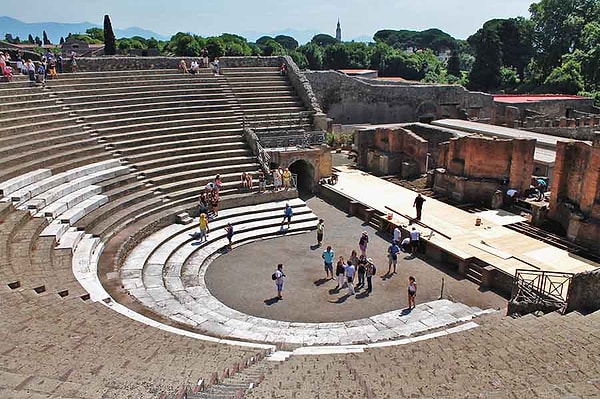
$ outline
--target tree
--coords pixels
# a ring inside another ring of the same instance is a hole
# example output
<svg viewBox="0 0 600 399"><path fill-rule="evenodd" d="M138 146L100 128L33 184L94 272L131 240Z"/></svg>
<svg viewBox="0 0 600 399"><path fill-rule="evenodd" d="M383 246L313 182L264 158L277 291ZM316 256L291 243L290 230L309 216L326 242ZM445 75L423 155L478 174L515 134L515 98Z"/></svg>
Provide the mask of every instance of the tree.
<svg viewBox="0 0 600 399"><path fill-rule="evenodd" d="M28 36L28 43L31 44L35 44L35 42L33 37L30 33Z"/></svg>
<svg viewBox="0 0 600 399"><path fill-rule="evenodd" d="M310 42L298 48L298 51L302 53L306 57L307 63L307 67L312 70L321 70L323 67L323 48L316 44L312 42Z"/></svg>
<svg viewBox="0 0 600 399"><path fill-rule="evenodd" d="M469 83L468 88L474 90L489 91L497 88L500 83L501 78L500 69L502 66L502 56L500 39L495 31L486 29L481 29L475 40L476 55L474 64L469 76Z"/></svg>
<svg viewBox="0 0 600 399"><path fill-rule="evenodd" d="M458 51L454 50L455 51L452 51L451 55L447 62L447 73L456 77L461 77L460 59Z"/></svg>
<svg viewBox="0 0 600 399"><path fill-rule="evenodd" d="M148 39L146 44L148 49L154 49L159 47L159 42L154 37L150 37L152 38Z"/></svg>
<svg viewBox="0 0 600 399"><path fill-rule="evenodd" d="M42 42L42 41L39 36L36 36L34 40L34 42L36 45L41 47L43 43Z"/></svg>
<svg viewBox="0 0 600 399"><path fill-rule="evenodd" d="M336 44L338 43L337 39L329 35L325 34L317 34L311 39L311 43L313 43L319 46L323 47Z"/></svg>
<svg viewBox="0 0 600 399"><path fill-rule="evenodd" d="M103 43L105 38L104 29L98 28L88 28L85 33L90 37L93 39Z"/></svg>
<svg viewBox="0 0 600 399"><path fill-rule="evenodd" d="M562 56L573 52L580 47L582 38L581 34L586 24L598 20L600 15L600 2L596 0L542 0L537 3L533 3L530 7L531 19L533 30L532 36L536 71L538 76L543 77L548 75L561 65Z"/></svg>
<svg viewBox="0 0 600 399"><path fill-rule="evenodd" d="M219 57L223 56L225 53L225 46L222 39L221 39L217 37L211 37L207 39L206 44L207 51L209 52L209 56L212 58Z"/></svg>
<svg viewBox="0 0 600 399"><path fill-rule="evenodd" d="M263 55L268 56L281 55L285 55L286 53L285 49L282 46L282 45L273 39L268 39L261 47Z"/></svg>
<svg viewBox="0 0 600 399"><path fill-rule="evenodd" d="M9 43L14 43L14 40L12 34L8 33L6 33L5 36L4 40Z"/></svg>
<svg viewBox="0 0 600 399"><path fill-rule="evenodd" d="M61 37L59 42L61 46L65 43L65 41L64 37Z"/></svg>
<svg viewBox="0 0 600 399"><path fill-rule="evenodd" d="M116 39L112 27L109 15L105 15L104 18L104 32L103 32L105 48L104 49L104 55L116 55Z"/></svg>
<svg viewBox="0 0 600 399"><path fill-rule="evenodd" d="M576 94L584 89L584 80L581 74L581 65L570 56L565 56L561 65L553 70L546 79L543 87L544 91L549 92L568 94Z"/></svg>
<svg viewBox="0 0 600 399"><path fill-rule="evenodd" d="M297 41L292 37L284 35L279 35L274 38L275 41L281 45L284 49L289 50L295 50L298 46L299 45Z"/></svg>
<svg viewBox="0 0 600 399"><path fill-rule="evenodd" d="M43 34L43 45L50 45L52 44L47 35L46 31L44 29Z"/></svg>
<svg viewBox="0 0 600 399"><path fill-rule="evenodd" d="M346 48L343 44L338 42L336 44L325 47L323 57L323 66L327 69L343 69L348 67L349 61L349 56L348 52Z"/></svg>

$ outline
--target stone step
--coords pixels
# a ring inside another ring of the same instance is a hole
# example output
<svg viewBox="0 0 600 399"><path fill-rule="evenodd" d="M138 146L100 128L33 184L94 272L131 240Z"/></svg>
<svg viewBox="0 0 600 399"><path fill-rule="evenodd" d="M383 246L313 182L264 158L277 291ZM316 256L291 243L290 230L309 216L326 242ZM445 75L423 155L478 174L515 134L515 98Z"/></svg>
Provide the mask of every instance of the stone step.
<svg viewBox="0 0 600 399"><path fill-rule="evenodd" d="M150 99L154 99L158 98L164 101L168 98L178 98L193 97L203 99L209 104L211 100L215 102L226 100L221 92L214 92L208 93L200 88L194 88L182 89L180 88L167 90L163 87L152 88L147 86L146 88L135 91L128 90L120 92L110 93L74 93L70 96L62 98L63 104L77 104L78 107L83 107L82 103L106 101L106 100L113 101L120 99L122 100L126 99L132 101L138 101L143 98Z"/></svg>
<svg viewBox="0 0 600 399"><path fill-rule="evenodd" d="M59 86L52 89L61 99L76 98L91 96L119 95L125 92L129 92L133 94L155 91L163 91L167 92L178 91L193 91L203 95L220 95L222 92L220 85L212 82L203 82L200 80L192 80L180 82L167 80L161 81L139 82L122 82L118 84L110 84L106 85L98 84L82 84L74 86Z"/></svg>
<svg viewBox="0 0 600 399"><path fill-rule="evenodd" d="M125 152L131 149L135 150L143 148L151 148L157 146L164 142L169 143L176 141L186 142L193 139L198 144L200 143L210 145L221 143L241 143L245 142L240 129L225 129L221 130L216 130L212 132L203 132L201 137L193 131L175 134L160 134L160 132L153 132L154 134L145 136L141 135L135 135L132 137L111 138L111 143L116 148Z"/></svg>
<svg viewBox="0 0 600 399"><path fill-rule="evenodd" d="M220 89L219 85L215 83L212 79L189 79L180 75L179 76L159 79L141 79L114 81L104 79L92 81L75 81L69 82L56 80L47 84L47 89L55 93L79 92L93 90L109 90L118 87L120 88L127 87L135 88L148 86L153 87L162 86L171 87L175 86L192 87L195 85L201 85L205 88L211 88Z"/></svg>
<svg viewBox="0 0 600 399"><path fill-rule="evenodd" d="M119 167L120 166L118 160L109 160L95 163L75 168L66 172L59 173L39 181L35 182L16 191L11 194L11 200L18 203L26 201L40 194L67 182L83 177L87 175Z"/></svg>
<svg viewBox="0 0 600 399"><path fill-rule="evenodd" d="M52 173L50 169L38 169L0 183L0 194L4 197L8 197L12 193L26 186L33 184L50 177Z"/></svg>
<svg viewBox="0 0 600 399"><path fill-rule="evenodd" d="M171 154L182 153L189 151L206 151L210 152L218 150L230 151L233 150L247 150L247 144L238 136L232 136L233 139L229 141L221 137L219 138L218 142L210 144L206 144L206 139L202 138L192 139L182 139L169 141L165 141L158 143L133 147L120 147L119 142L112 143L118 150L124 158L125 156L132 161L138 160L142 160L146 157L153 157L159 154L167 153Z"/></svg>
<svg viewBox="0 0 600 399"><path fill-rule="evenodd" d="M83 201L102 192L102 188L95 185L88 185L74 192L63 196L50 204L45 206L39 210L39 216L54 219Z"/></svg>
<svg viewBox="0 0 600 399"><path fill-rule="evenodd" d="M72 225L80 219L92 211L100 207L108 202L108 197L101 195L95 195L79 203L75 206L62 213L59 217L62 223L67 223Z"/></svg>
<svg viewBox="0 0 600 399"><path fill-rule="evenodd" d="M36 130L31 132L27 131L20 132L20 133L0 138L0 148L22 147L23 142L34 142L34 145L40 140L71 134L79 134L83 132L81 128L77 125L65 125L65 126L42 130Z"/></svg>
<svg viewBox="0 0 600 399"><path fill-rule="evenodd" d="M56 249L70 249L72 253L77 246L78 242L82 240L86 232L79 231L75 228L69 228L62 236L60 240L57 244Z"/></svg>
<svg viewBox="0 0 600 399"><path fill-rule="evenodd" d="M182 162L185 158L187 161L226 157L245 156L253 157L250 149L245 146L243 142L235 143L228 143L224 145L196 146L191 145L187 142L180 142L180 148L169 148L165 149L162 145L160 151L148 152L139 152L135 155L124 154L123 157L131 163L141 166L141 162L155 162L161 159L168 159L174 157L178 157L178 162Z"/></svg>
<svg viewBox="0 0 600 399"><path fill-rule="evenodd" d="M125 120L137 118L141 120L155 118L178 118L176 117L184 118L192 116L198 117L200 115L206 118L211 117L220 117L231 116L234 114L230 107L225 105L216 105L208 106L204 105L192 106L194 105L186 106L182 105L178 107L171 106L171 103L163 103L163 106L154 104L150 110L147 106L140 107L140 109L132 110L128 106L111 109L111 113L100 113L96 111L85 112L82 116L87 123L91 123L110 120Z"/></svg>
<svg viewBox="0 0 600 399"><path fill-rule="evenodd" d="M62 110L58 105L52 113L42 113L34 115L20 111L13 116L8 113L3 113L5 117L2 118L2 127L0 132L4 131L6 128L22 126L29 126L34 125L37 123L46 123L58 120L70 119L71 115L71 112Z"/></svg>
<svg viewBox="0 0 600 399"><path fill-rule="evenodd" d="M136 137L144 137L159 133L167 134L171 135L180 133L184 133L192 131L198 134L208 135L213 134L218 135L237 130L241 135L242 123L239 121L231 121L233 122L215 123L201 123L185 125L176 122L172 122L161 124L136 125L132 126L102 129L96 130L104 139L111 140L116 139L120 141L125 138L129 140ZM157 125L164 126L158 128Z"/></svg>
<svg viewBox="0 0 600 399"><path fill-rule="evenodd" d="M232 151L220 151L212 153L194 153L186 155L178 155L174 156L157 158L135 163L139 170L142 170L145 175L150 178L155 175L184 170L199 170L209 167L213 168L224 165L233 165L254 162L256 158L247 151L242 151L234 150Z"/></svg>
<svg viewBox="0 0 600 399"><path fill-rule="evenodd" d="M168 188L174 185L178 187L182 185L191 184L196 184L202 181L206 181L202 187L206 184L218 174L225 176L237 173L239 177L243 171L250 172L258 171L260 167L254 158L245 157L246 163L231 164L227 159L219 161L220 165L216 165L212 162L192 163L186 163L165 167L154 169L144 169L145 178L169 192ZM166 182L174 182L169 185L163 184Z"/></svg>
<svg viewBox="0 0 600 399"><path fill-rule="evenodd" d="M70 226L71 225L63 223L59 220L54 220L41 232L40 236L45 237L52 236L56 237L57 241L61 239L62 235L69 230Z"/></svg>
<svg viewBox="0 0 600 399"><path fill-rule="evenodd" d="M54 128L60 128L67 125L76 125L76 118L67 117L62 119L57 118L45 121L41 120L36 122L28 123L20 125L15 125L4 127L0 127L0 137L8 137L26 131L48 130Z"/></svg>
<svg viewBox="0 0 600 399"><path fill-rule="evenodd" d="M146 117L138 117L126 119L120 119L89 123L90 127L101 132L108 132L110 135L111 128L118 131L129 131L130 129L145 129L150 127L161 128L175 127L183 125L205 125L209 127L213 125L223 126L229 123L236 127L241 123L238 118L230 112L218 112L222 115L206 115L202 113L198 115L186 114L167 115Z"/></svg>
<svg viewBox="0 0 600 399"><path fill-rule="evenodd" d="M61 137L58 144L50 138L45 145L40 139L33 142L24 142L16 148L12 146L5 151L0 151L0 153L12 154L0 158L0 168L7 168L38 159L49 153L59 153L71 151L75 151L95 145L97 140L88 136L90 135L84 132L82 133L71 134Z"/></svg>

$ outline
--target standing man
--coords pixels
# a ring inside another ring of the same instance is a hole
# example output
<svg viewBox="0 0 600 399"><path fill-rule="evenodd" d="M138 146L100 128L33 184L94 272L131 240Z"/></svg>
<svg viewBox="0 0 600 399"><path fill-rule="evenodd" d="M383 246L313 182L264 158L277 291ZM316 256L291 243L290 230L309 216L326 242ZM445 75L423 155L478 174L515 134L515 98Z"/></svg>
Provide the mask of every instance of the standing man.
<svg viewBox="0 0 600 399"><path fill-rule="evenodd" d="M286 204L284 212L284 216L283 219L281 223L281 229L283 229L283 226L287 219L287 223L288 229L290 228L291 218L293 215L293 211L289 204Z"/></svg>
<svg viewBox="0 0 600 399"><path fill-rule="evenodd" d="M372 278L376 273L376 268L374 264L373 263L373 259L371 258L367 258L366 272L365 274L367 282L367 292L370 293L372 292Z"/></svg>
<svg viewBox="0 0 600 399"><path fill-rule="evenodd" d="M234 233L234 229L231 223L228 223L226 227L225 226L226 235L228 242L228 247L227 245L228 250L231 250L232 248L232 238Z"/></svg>
<svg viewBox="0 0 600 399"><path fill-rule="evenodd" d="M422 196L421 194L418 194L414 201L413 205L416 209L416 219L421 221L423 203L426 201Z"/></svg>
<svg viewBox="0 0 600 399"><path fill-rule="evenodd" d="M319 219L319 221L317 227L317 246L319 246L320 247L322 243L324 231L324 219Z"/></svg>
<svg viewBox="0 0 600 399"><path fill-rule="evenodd" d="M419 247L420 237L420 232L418 231L413 227L410 233L411 247L411 255L415 255Z"/></svg>
<svg viewBox="0 0 600 399"><path fill-rule="evenodd" d="M356 270L355 266L353 265L351 261L348 261L345 269L345 273L347 278L348 291L350 295L355 295L355 293L353 281Z"/></svg>
<svg viewBox="0 0 600 399"><path fill-rule="evenodd" d="M282 295L283 286L285 277L286 277L284 273L283 272L283 264L278 264L276 270L273 274L274 279L276 284L278 295L279 296L277 296L279 300L283 300Z"/></svg>
<svg viewBox="0 0 600 399"><path fill-rule="evenodd" d="M329 279L333 279L333 262L335 254L335 253L331 246L327 246L327 249L323 252L322 257L324 261L324 267L326 274L326 278Z"/></svg>
<svg viewBox="0 0 600 399"><path fill-rule="evenodd" d="M400 243L401 233L399 226L395 226L394 230L393 231L393 243L398 244Z"/></svg>
<svg viewBox="0 0 600 399"><path fill-rule="evenodd" d="M391 274L391 270L392 264L394 269L392 273L396 274L397 261L398 257L398 253L400 252L400 248L395 240L388 248L388 258L389 262L388 265L388 270L387 274L389 275Z"/></svg>

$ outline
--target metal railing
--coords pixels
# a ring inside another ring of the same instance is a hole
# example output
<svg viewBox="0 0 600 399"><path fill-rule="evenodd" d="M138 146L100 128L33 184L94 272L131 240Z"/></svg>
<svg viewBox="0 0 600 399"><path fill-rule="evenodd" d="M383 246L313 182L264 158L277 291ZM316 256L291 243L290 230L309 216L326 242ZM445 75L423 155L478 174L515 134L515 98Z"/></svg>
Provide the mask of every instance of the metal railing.
<svg viewBox="0 0 600 399"><path fill-rule="evenodd" d="M279 134L268 134L256 133L262 145L266 148L281 148L286 149L290 147L303 148L308 148L317 145L322 145L325 141L325 134L321 131L312 131L308 132L283 132Z"/></svg>
<svg viewBox="0 0 600 399"><path fill-rule="evenodd" d="M525 302L537 304L546 304L550 306L555 306L565 311L568 300L568 292L573 277L573 273L554 272L535 270L516 269L515 276L513 283L513 288L511 298L511 302Z"/></svg>

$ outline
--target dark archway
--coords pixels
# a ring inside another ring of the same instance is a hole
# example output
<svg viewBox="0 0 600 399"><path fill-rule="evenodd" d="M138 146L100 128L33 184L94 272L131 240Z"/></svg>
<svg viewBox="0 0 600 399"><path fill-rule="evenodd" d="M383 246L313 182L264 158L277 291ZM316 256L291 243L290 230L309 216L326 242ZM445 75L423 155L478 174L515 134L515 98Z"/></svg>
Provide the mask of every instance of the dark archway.
<svg viewBox="0 0 600 399"><path fill-rule="evenodd" d="M290 165L289 169L292 173L297 175L297 187L299 191L304 192L313 192L314 186L314 181L315 171L314 166L310 163L304 160L297 160Z"/></svg>
<svg viewBox="0 0 600 399"><path fill-rule="evenodd" d="M417 120L422 123L430 123L437 118L439 112L437 104L430 101L420 104L416 110Z"/></svg>

